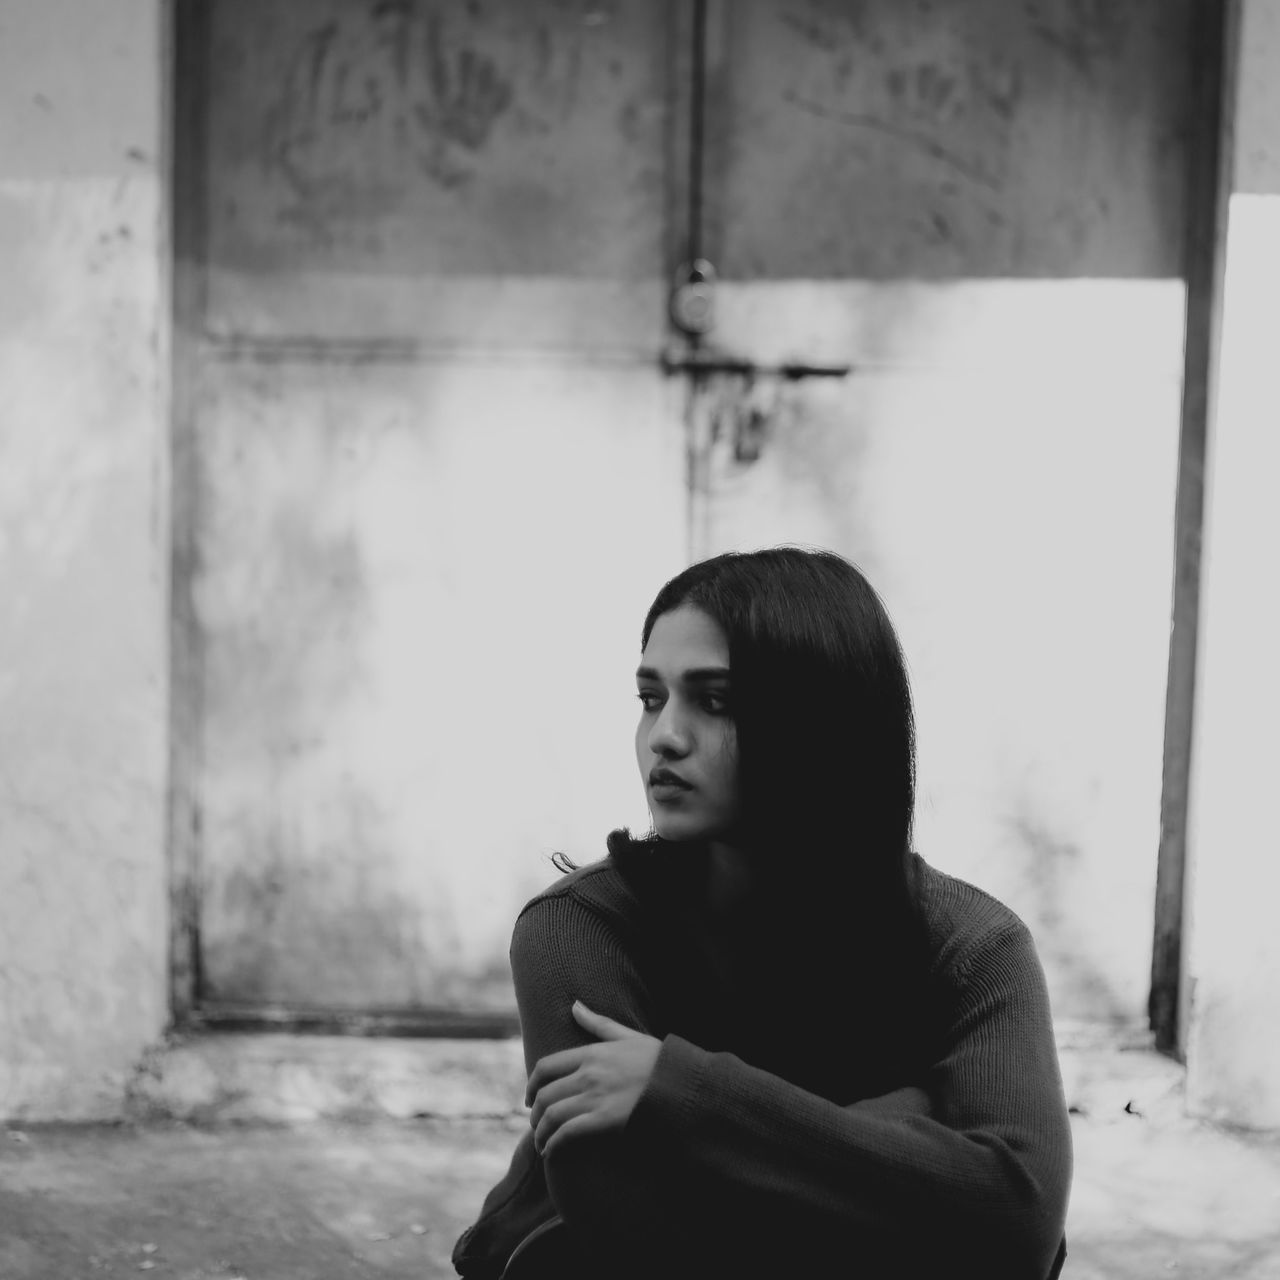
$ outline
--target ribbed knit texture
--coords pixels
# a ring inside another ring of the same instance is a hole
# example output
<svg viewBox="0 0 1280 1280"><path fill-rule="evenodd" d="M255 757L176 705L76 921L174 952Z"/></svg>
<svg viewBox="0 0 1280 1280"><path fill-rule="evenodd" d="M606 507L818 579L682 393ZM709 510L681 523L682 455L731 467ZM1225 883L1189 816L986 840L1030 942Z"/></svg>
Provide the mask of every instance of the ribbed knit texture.
<svg viewBox="0 0 1280 1280"><path fill-rule="evenodd" d="M609 859L568 875L527 905L515 925L511 955L528 1069L543 1055L592 1040L571 1018L572 1000L664 1041L653 1075L622 1134L564 1144L549 1170L523 1138L508 1175L487 1199L478 1223L460 1240L453 1260L464 1276L496 1276L523 1234L558 1212L604 1274L779 1276L822 1265L822 1274L903 1280L951 1274L994 1280L1046 1280L1060 1248L1071 1173L1070 1134L1043 975L1029 933L1012 911L968 884L916 863L929 963L926 1048L893 1092L874 1098L852 1096L837 1083L823 1097L790 1081L807 1075L803 1063L785 1079L738 1056L750 1042L751 1018L734 1023L724 1009L750 1007L750 992L731 990L722 975L696 971L697 938L680 935L681 917L640 900ZM847 1044L850 1080L883 1047L864 1039L856 987L877 977L868 972L851 981L848 1002L831 1010L823 1044Z"/></svg>

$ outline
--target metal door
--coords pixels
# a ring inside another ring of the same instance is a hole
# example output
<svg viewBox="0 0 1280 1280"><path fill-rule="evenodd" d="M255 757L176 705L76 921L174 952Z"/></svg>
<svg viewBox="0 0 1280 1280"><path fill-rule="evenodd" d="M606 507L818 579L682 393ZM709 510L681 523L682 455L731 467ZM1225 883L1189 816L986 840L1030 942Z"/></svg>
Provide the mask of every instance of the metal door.
<svg viewBox="0 0 1280 1280"><path fill-rule="evenodd" d="M185 416L180 423L179 592L186 747L178 772L194 1003L207 1021L324 1020L358 1013L410 1028L472 1030L513 1023L507 944L517 908L552 876L550 852L597 857L612 826L645 819L630 749L633 699L628 674L648 596L684 562L686 497L680 395L657 361L666 329L670 13L647 0L370 3L366 0L217 0L187 9L186 64L201 106L185 154Z"/></svg>
<svg viewBox="0 0 1280 1280"><path fill-rule="evenodd" d="M1183 268L1191 5L1158 0L1112 5L1075 0L829 3L755 0L708 7L702 253L715 273L713 328L699 341L704 368L725 354L759 369L701 377L693 512L694 555L786 541L829 545L856 560L882 592L904 640L917 701L920 743L919 847L928 859L998 892L1025 916L1039 939L1059 1017L1138 1022L1147 998L1160 796L1184 318ZM846 377L794 378L769 371L792 362L850 368Z"/></svg>
<svg viewBox="0 0 1280 1280"><path fill-rule="evenodd" d="M1024 913L1040 938L1059 1015L1133 1018L1145 999L1159 793L1183 308L1182 239L1188 0L1022 0L504 1L211 0L185 6L190 150L183 152L177 594L179 922L194 1003L209 1021L368 1017L385 1028L479 1030L513 1024L506 947L515 910L551 876L547 852L597 857L608 828L645 822L629 752L633 715L627 670L651 592L691 556L785 540L830 545L860 562L885 595L909 652L921 727L920 849L934 862L988 884ZM668 289L704 257L716 273L681 315L692 333L682 340L667 321Z"/></svg>

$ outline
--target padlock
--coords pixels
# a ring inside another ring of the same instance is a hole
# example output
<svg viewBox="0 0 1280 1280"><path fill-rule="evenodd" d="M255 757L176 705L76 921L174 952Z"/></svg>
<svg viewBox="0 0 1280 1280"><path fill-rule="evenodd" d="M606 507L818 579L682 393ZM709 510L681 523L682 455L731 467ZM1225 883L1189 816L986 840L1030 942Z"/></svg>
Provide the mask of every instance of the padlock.
<svg viewBox="0 0 1280 1280"><path fill-rule="evenodd" d="M700 258L681 267L677 273L670 300L670 311L672 322L682 332L688 335L703 335L714 326L715 282L715 269L708 260Z"/></svg>
<svg viewBox="0 0 1280 1280"><path fill-rule="evenodd" d="M770 416L760 404L750 403L741 406L735 417L733 447L734 460L739 463L748 464L758 461L773 423Z"/></svg>

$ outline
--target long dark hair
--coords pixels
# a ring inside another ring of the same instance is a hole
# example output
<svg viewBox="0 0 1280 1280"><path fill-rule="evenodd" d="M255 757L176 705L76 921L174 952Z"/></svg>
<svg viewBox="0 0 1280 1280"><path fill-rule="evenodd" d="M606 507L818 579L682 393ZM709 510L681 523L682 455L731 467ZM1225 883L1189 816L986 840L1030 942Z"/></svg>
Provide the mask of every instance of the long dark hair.
<svg viewBox="0 0 1280 1280"><path fill-rule="evenodd" d="M731 552L694 564L671 579L657 594L643 623L642 650L658 617L682 606L695 606L715 620L728 640L731 706L737 732L742 843L769 884L758 951L763 969L797 1022L818 1017L830 1000L849 999L849 974L875 975L863 999L867 1021L905 1053L917 1027L925 957L914 886L912 838L916 775L914 714L903 652L883 602L859 569L832 551L783 546L750 552ZM622 830L610 836L609 850L623 872L662 867L664 852L679 860L683 852L653 837L638 841Z"/></svg>
<svg viewBox="0 0 1280 1280"><path fill-rule="evenodd" d="M682 605L696 606L716 621L728 641L733 713L737 730L744 841L785 865L788 875L808 869L883 901L905 893L915 799L915 728L908 678L898 638L880 597L857 567L833 552L786 546L751 552L729 552L693 565L671 579L658 593L645 618L641 638L642 650L658 617Z"/></svg>

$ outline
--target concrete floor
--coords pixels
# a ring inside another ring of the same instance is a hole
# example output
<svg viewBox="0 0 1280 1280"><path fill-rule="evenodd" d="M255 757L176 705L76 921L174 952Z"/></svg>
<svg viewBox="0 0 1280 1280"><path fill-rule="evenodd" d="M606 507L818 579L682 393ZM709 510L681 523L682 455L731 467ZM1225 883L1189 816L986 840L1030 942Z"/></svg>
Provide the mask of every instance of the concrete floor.
<svg viewBox="0 0 1280 1280"><path fill-rule="evenodd" d="M316 1121L286 1126L224 1124L208 1128L177 1122L99 1127L61 1126L0 1129L0 1276L5 1280L90 1280L146 1274L169 1280L432 1280L453 1275L448 1258L454 1240L504 1166L521 1120ZM1070 1213L1067 1280L1280 1280L1280 1137L1231 1133L1168 1115L1142 1115L1127 1106L1074 1117L1077 1170Z"/></svg>

